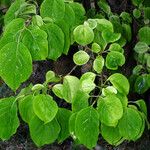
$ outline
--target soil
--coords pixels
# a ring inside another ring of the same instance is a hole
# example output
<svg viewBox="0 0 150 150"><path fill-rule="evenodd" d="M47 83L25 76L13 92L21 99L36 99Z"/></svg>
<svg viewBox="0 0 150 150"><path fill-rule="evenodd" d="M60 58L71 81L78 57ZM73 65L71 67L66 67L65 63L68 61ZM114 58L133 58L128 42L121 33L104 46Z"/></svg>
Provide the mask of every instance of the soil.
<svg viewBox="0 0 150 150"><path fill-rule="evenodd" d="M49 145L47 145L41 148L37 148L30 138L28 126L20 119L20 127L19 127L17 132L10 140L6 141L0 141L0 150L85 150L87 149L83 146L79 145L79 146L75 145L75 144L71 138L67 140L60 144L56 143ZM68 56L62 56L55 62L51 61L33 62L33 72L29 80L22 84L21 88L17 91L17 93L24 87L28 86L31 83L35 84L38 83L43 83L45 80L45 75L47 71L52 70L57 74L61 75L65 75L69 73L75 65L72 60L72 57L74 53L78 50L78 47L74 46L72 48L71 46ZM145 130L144 134L143 135L138 141L134 142L129 142L125 141L120 145L116 147L113 147L106 142L102 137L99 138L98 145L93 149L96 150L150 150L150 131ZM132 42L127 44L125 47L126 64L124 65L120 71L121 72L125 75L129 77L131 75L133 67L137 64L136 63L133 58L133 52L132 50L134 46L137 41L136 34L137 36L138 26L137 22L133 19L132 28ZM107 0L110 5L113 12L120 14L122 11L126 11L131 13L133 9L129 1L125 0ZM1 81L0 82L0 98L7 97L14 95L16 95L9 88L6 84ZM133 99L136 100L140 98L142 98L146 99L146 102L149 109L150 109L150 94L149 96L150 90L143 95L140 96L134 93L135 94L129 94L129 100ZM88 65L84 65L83 67L77 67L72 73L72 74L80 78L81 74L91 69L91 64L89 61ZM60 101L57 102L59 106L67 108L71 108L70 107L66 102L58 100ZM85 0L83 0L83 3L87 11L90 8L89 3L89 1ZM150 115L150 110L148 110L148 111Z"/></svg>

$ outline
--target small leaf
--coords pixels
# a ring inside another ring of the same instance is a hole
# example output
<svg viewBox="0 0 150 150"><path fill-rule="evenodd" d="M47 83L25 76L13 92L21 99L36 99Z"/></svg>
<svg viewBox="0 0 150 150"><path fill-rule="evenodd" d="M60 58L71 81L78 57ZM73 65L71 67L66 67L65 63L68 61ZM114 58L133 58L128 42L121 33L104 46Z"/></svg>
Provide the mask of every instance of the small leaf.
<svg viewBox="0 0 150 150"><path fill-rule="evenodd" d="M20 100L19 101L19 112L21 116L21 117L23 120L24 121L27 123L30 123L31 119L35 116L33 109L33 95L29 95L25 97Z"/></svg>
<svg viewBox="0 0 150 150"><path fill-rule="evenodd" d="M97 25L97 23L95 19L88 19L87 22L89 26L91 29L95 29Z"/></svg>
<svg viewBox="0 0 150 150"><path fill-rule="evenodd" d="M101 48L99 44L95 43L93 43L91 49L94 53L99 53L101 50Z"/></svg>
<svg viewBox="0 0 150 150"><path fill-rule="evenodd" d="M134 50L138 53L144 53L148 51L149 47L146 43L142 42L139 42L135 45Z"/></svg>
<svg viewBox="0 0 150 150"><path fill-rule="evenodd" d="M35 84L32 88L31 90L34 91L39 91L43 89L44 89L44 85L42 84Z"/></svg>
<svg viewBox="0 0 150 150"><path fill-rule="evenodd" d="M113 94L110 94L103 98L99 98L98 105L97 109L100 117L100 121L104 124L108 126L113 126L115 127L117 125L119 118L120 120L123 115L123 109L121 101Z"/></svg>
<svg viewBox="0 0 150 150"><path fill-rule="evenodd" d="M32 18L32 21L35 26L39 26L39 27L43 25L44 23L42 17L38 15L34 15Z"/></svg>
<svg viewBox="0 0 150 150"><path fill-rule="evenodd" d="M125 62L125 58L123 54L119 52L116 51L112 51L108 53L106 57L106 67L109 69L113 70L117 70L118 68L118 66L120 66L124 65Z"/></svg>
<svg viewBox="0 0 150 150"><path fill-rule="evenodd" d="M102 89L102 95L105 96L109 95L110 94L117 94L117 90L112 86L107 86L107 87Z"/></svg>
<svg viewBox="0 0 150 150"><path fill-rule="evenodd" d="M43 123L47 123L53 120L57 113L58 109L57 103L55 102L51 96L47 95L40 94L36 96L35 96L33 100L33 108L34 112L39 118L40 119L43 121L45 122Z"/></svg>
<svg viewBox="0 0 150 150"><path fill-rule="evenodd" d="M89 61L90 57L85 51L81 50L77 52L73 55L73 60L76 65L83 65L87 63Z"/></svg>
<svg viewBox="0 0 150 150"><path fill-rule="evenodd" d="M74 38L77 43L83 46L90 44L94 39L94 35L93 31L89 26L85 25L80 25L76 27L73 32Z"/></svg>
<svg viewBox="0 0 150 150"><path fill-rule="evenodd" d="M94 82L96 77L96 74L92 72L87 72L83 74L80 79L81 82L85 80L89 80L88 79Z"/></svg>
<svg viewBox="0 0 150 150"><path fill-rule="evenodd" d="M102 36L107 43L112 43L119 40L121 36L121 34L119 33L115 33L105 30L102 32Z"/></svg>
<svg viewBox="0 0 150 150"><path fill-rule="evenodd" d="M133 16L137 19L141 17L141 11L138 9L134 9L133 12Z"/></svg>
<svg viewBox="0 0 150 150"><path fill-rule="evenodd" d="M150 27L145 27L147 26L143 27L139 30L138 36L140 38L138 39L142 42L144 42L148 45L150 45L150 37L149 39L150 35Z"/></svg>
<svg viewBox="0 0 150 150"><path fill-rule="evenodd" d="M110 51L115 51L119 52L124 53L124 49L117 43L114 43L110 45L109 50Z"/></svg>
<svg viewBox="0 0 150 150"><path fill-rule="evenodd" d="M78 88L80 86L80 82L78 78L74 76L69 75L64 77L63 86L63 97L68 103L72 103L72 101L76 95L78 90L77 86Z"/></svg>
<svg viewBox="0 0 150 150"><path fill-rule="evenodd" d="M13 97L8 97L10 98L6 98L0 99L0 139L4 140L8 140L13 134L15 134L17 129L19 125L19 120L17 114L17 103L15 102L15 98Z"/></svg>
<svg viewBox="0 0 150 150"><path fill-rule="evenodd" d="M69 119L71 115L71 111L63 108L59 108L58 112L56 117L59 124L61 128L61 130L57 139L59 143L63 142L66 138L68 138L70 134L69 131Z"/></svg>
<svg viewBox="0 0 150 150"><path fill-rule="evenodd" d="M103 69L104 65L104 58L101 56L97 56L93 63L93 68L97 73L101 73Z"/></svg>
<svg viewBox="0 0 150 150"><path fill-rule="evenodd" d="M132 37L132 30L130 25L128 24L122 24L123 29L123 33L122 34L125 39L129 42L131 41Z"/></svg>
<svg viewBox="0 0 150 150"><path fill-rule="evenodd" d="M44 0L42 4L41 5L40 9L40 13L43 18L46 17L48 17L56 21L59 20L63 19L65 12L65 5L64 0Z"/></svg>
<svg viewBox="0 0 150 150"><path fill-rule="evenodd" d="M46 83L53 82L53 81L55 77L55 73L52 71L48 71L46 74Z"/></svg>
<svg viewBox="0 0 150 150"><path fill-rule="evenodd" d="M32 72L32 61L31 56L28 50L24 45L25 44L15 42L11 42L4 46L0 51L0 61L1 59L0 68L0 75L5 82L11 89L15 91L20 85L20 84L28 79Z"/></svg>
<svg viewBox="0 0 150 150"><path fill-rule="evenodd" d="M86 108L81 110L77 115L75 123L75 134L81 143L85 145L87 148L92 149L95 145L96 147L97 139L98 141L99 129L99 117L97 112L94 108L90 107L88 107Z"/></svg>
<svg viewBox="0 0 150 150"><path fill-rule="evenodd" d="M136 110L132 108L127 108L126 111L121 119L120 119L118 127L119 127L119 131L121 135L122 136L128 140L134 140L139 134L141 130L143 123L142 119L140 115L137 110Z"/></svg>
<svg viewBox="0 0 150 150"><path fill-rule="evenodd" d="M46 124L39 119L39 118L35 116L36 117L33 117L29 124L30 134L32 139L37 146L40 147L46 144L50 144L54 142L56 141L54 140L56 140L58 136L60 131L60 127L56 119L55 119L50 122Z"/></svg>
<svg viewBox="0 0 150 150"><path fill-rule="evenodd" d="M132 18L129 13L125 12L122 12L120 15L120 16L124 22L128 23L128 24L132 23Z"/></svg>
<svg viewBox="0 0 150 150"><path fill-rule="evenodd" d="M116 127L110 127L103 124L101 124L101 133L103 137L109 144L114 145L116 146L119 141L120 141L122 137L119 132L118 126Z"/></svg>
<svg viewBox="0 0 150 150"><path fill-rule="evenodd" d="M58 97L62 99L63 97L63 85L61 84L57 84L53 86L52 90L54 94Z"/></svg>
<svg viewBox="0 0 150 150"><path fill-rule="evenodd" d="M142 94L148 90L150 86L149 87L148 80L149 80L147 74L143 74L145 75L138 76L134 84L135 93L136 92L140 94Z"/></svg>
<svg viewBox="0 0 150 150"><path fill-rule="evenodd" d="M102 32L105 30L109 33L109 32L113 32L114 31L113 26L113 24L109 21L105 19L96 19L97 23L97 29Z"/></svg>
<svg viewBox="0 0 150 150"><path fill-rule="evenodd" d="M144 1L142 0L132 0L132 4L136 6L138 6Z"/></svg>
<svg viewBox="0 0 150 150"><path fill-rule="evenodd" d="M130 92L129 91L130 86L127 78L123 75L119 73L114 73L116 74L111 75L107 80L111 82L114 87L121 93L126 95Z"/></svg>

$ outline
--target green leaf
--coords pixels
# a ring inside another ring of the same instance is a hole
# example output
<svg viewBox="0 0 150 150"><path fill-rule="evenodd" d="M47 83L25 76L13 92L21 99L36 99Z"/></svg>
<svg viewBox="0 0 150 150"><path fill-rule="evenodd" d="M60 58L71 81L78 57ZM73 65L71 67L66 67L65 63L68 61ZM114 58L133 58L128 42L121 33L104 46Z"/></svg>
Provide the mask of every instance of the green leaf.
<svg viewBox="0 0 150 150"><path fill-rule="evenodd" d="M138 9L134 9L133 12L133 16L137 19L141 17L141 11Z"/></svg>
<svg viewBox="0 0 150 150"><path fill-rule="evenodd" d="M28 29L27 29L23 37L22 41L24 45L28 48L31 54L33 60L45 60L47 58L48 54L48 45L47 36L46 32L38 28L33 27Z"/></svg>
<svg viewBox="0 0 150 150"><path fill-rule="evenodd" d="M102 95L105 96L109 95L110 94L117 94L117 90L112 86L107 86L106 88L102 88Z"/></svg>
<svg viewBox="0 0 150 150"><path fill-rule="evenodd" d="M24 121L27 123L29 123L31 119L35 116L33 109L33 95L29 95L27 96L26 96L20 100L19 101L19 112L21 116L21 117L23 120Z"/></svg>
<svg viewBox="0 0 150 150"><path fill-rule="evenodd" d="M55 119L50 122L46 124L39 119L39 118L35 116L36 117L33 117L29 124L30 134L32 139L37 146L40 147L46 144L50 144L54 142L56 141L54 140L56 140L58 136L60 131L60 127L56 119Z"/></svg>
<svg viewBox="0 0 150 150"><path fill-rule="evenodd" d="M78 78L74 76L69 75L64 77L63 86L63 97L68 103L72 103L72 101L76 95L78 90L77 86L78 88L80 86L80 82Z"/></svg>
<svg viewBox="0 0 150 150"><path fill-rule="evenodd" d="M97 73L101 73L103 69L104 65L104 58L101 56L97 56L93 63L93 68Z"/></svg>
<svg viewBox="0 0 150 150"><path fill-rule="evenodd" d="M53 86L52 90L54 94L58 97L62 99L63 97L63 85L61 84L57 84Z"/></svg>
<svg viewBox="0 0 150 150"><path fill-rule="evenodd" d="M145 27L147 26L143 27L139 30L138 36L140 38L138 39L142 42L144 42L148 45L150 45L150 37L149 39L150 35L150 27Z"/></svg>
<svg viewBox="0 0 150 150"><path fill-rule="evenodd" d="M101 48L99 44L95 43L93 43L91 49L94 53L99 53L101 50Z"/></svg>
<svg viewBox="0 0 150 150"><path fill-rule="evenodd" d="M75 134L81 143L85 145L87 148L91 149L95 146L96 146L98 138L99 132L99 117L97 112L94 108L90 107L88 107L80 111L77 115L75 123Z"/></svg>
<svg viewBox="0 0 150 150"><path fill-rule="evenodd" d="M125 12L122 12L120 15L120 16L124 22L128 23L128 24L132 23L132 18L129 13Z"/></svg>
<svg viewBox="0 0 150 150"><path fill-rule="evenodd" d="M127 78L123 75L119 73L114 73L116 74L111 75L107 80L111 82L114 87L121 93L125 95L128 95L130 86Z"/></svg>
<svg viewBox="0 0 150 150"><path fill-rule="evenodd" d="M61 130L57 139L59 143L63 142L64 140L68 138L70 134L69 131L69 119L71 115L71 111L64 108L59 108L58 112L56 117L59 124L61 128Z"/></svg>
<svg viewBox="0 0 150 150"><path fill-rule="evenodd" d="M46 74L46 83L53 82L53 81L55 77L55 73L52 71L48 71Z"/></svg>
<svg viewBox="0 0 150 150"><path fill-rule="evenodd" d="M111 11L111 9L109 5L106 1L107 0L102 0L98 2L99 7L108 15L110 15Z"/></svg>
<svg viewBox="0 0 150 150"><path fill-rule="evenodd" d="M140 75L142 72L143 66L142 65L138 65L134 67L132 71L133 75Z"/></svg>
<svg viewBox="0 0 150 150"><path fill-rule="evenodd" d="M4 21L5 25L9 24L12 20L16 18L15 13L15 11L16 13L19 8L20 8L21 4L25 2L25 0L15 0L13 4L11 4L11 5L7 11L6 15L5 13Z"/></svg>
<svg viewBox="0 0 150 150"><path fill-rule="evenodd" d="M76 27L73 32L74 38L77 43L83 46L90 44L94 39L94 35L93 31L89 26L85 25L80 25Z"/></svg>
<svg viewBox="0 0 150 150"><path fill-rule="evenodd" d="M65 3L65 11L64 18L63 19L66 24L70 27L73 27L75 23L75 13L73 9L69 4ZM80 14L79 13L79 15L80 15Z"/></svg>
<svg viewBox="0 0 150 150"><path fill-rule="evenodd" d="M128 100L127 96L118 92L117 92L116 96L118 97L116 98L119 98L121 102L124 109L125 110L126 109L128 104Z"/></svg>
<svg viewBox="0 0 150 150"><path fill-rule="evenodd" d="M88 94L83 91L81 91L79 90L73 100L72 105L72 110L73 112L77 112L80 111L80 110L85 108L89 106L88 102L89 96Z"/></svg>
<svg viewBox="0 0 150 150"><path fill-rule="evenodd" d="M147 107L145 101L143 99L139 99L141 100L137 100L135 103L139 106L141 112L143 112L147 118Z"/></svg>
<svg viewBox="0 0 150 150"><path fill-rule="evenodd" d="M86 79L88 80L83 80L81 83L81 87L82 91L83 91L88 94L93 90L94 90L96 86L94 82L90 79Z"/></svg>
<svg viewBox="0 0 150 150"><path fill-rule="evenodd" d="M71 44L71 38L69 26L66 21L65 23L65 20L62 20L58 22L55 23L62 29L62 30L64 34L64 44L63 53L67 55Z"/></svg>
<svg viewBox="0 0 150 150"><path fill-rule="evenodd" d="M75 134L75 125L76 117L78 113L72 113L72 114L69 119L69 131L74 140L77 138Z"/></svg>
<svg viewBox="0 0 150 150"><path fill-rule="evenodd" d="M60 57L63 51L64 45L64 34L60 27L59 28L56 24L50 23L48 24L46 24L41 27L41 29L45 31L47 33L48 37L48 47L49 51L48 58L54 60L55 60L59 57Z"/></svg>
<svg viewBox="0 0 150 150"><path fill-rule="evenodd" d="M107 43L112 43L119 40L121 36L121 34L119 33L114 33L107 30L105 30L102 32L102 36Z"/></svg>
<svg viewBox="0 0 150 150"><path fill-rule="evenodd" d="M11 42L4 46L0 51L0 61L1 59L0 68L0 75L5 82L11 89L15 91L20 85L20 84L28 79L32 72L32 61L31 56L27 48L21 43Z"/></svg>
<svg viewBox="0 0 150 150"><path fill-rule="evenodd" d="M118 125L120 134L126 139L129 140L134 140L139 134L141 130L143 123L142 119L140 115L137 110L136 110L132 108L127 108L123 116L120 120Z"/></svg>
<svg viewBox="0 0 150 150"><path fill-rule="evenodd" d="M112 51L108 53L106 57L106 64L105 64L107 68L113 70L117 70L118 68L118 66L120 66L124 65L125 61L125 58L123 54L119 52L115 51Z"/></svg>
<svg viewBox="0 0 150 150"><path fill-rule="evenodd" d="M149 88L150 87L148 83L149 78L148 78L147 74L143 74L145 75L138 76L134 84L135 93L136 92L140 94L142 94L146 92Z"/></svg>
<svg viewBox="0 0 150 150"><path fill-rule="evenodd" d="M41 5L40 9L40 13L43 18L46 17L48 17L56 21L59 20L63 19L65 12L65 5L64 0L44 0L42 4Z"/></svg>
<svg viewBox="0 0 150 150"><path fill-rule="evenodd" d="M91 29L95 29L97 25L97 23L95 19L89 19L88 18L87 23Z"/></svg>
<svg viewBox="0 0 150 150"><path fill-rule="evenodd" d="M81 50L77 52L73 55L73 60L76 65L83 65L87 63L89 61L90 57L85 51Z"/></svg>
<svg viewBox="0 0 150 150"><path fill-rule="evenodd" d="M45 124L53 120L57 113L58 109L57 103L55 102L51 96L42 94L38 94L40 95L35 96L33 100L33 108L34 112L39 118L40 119L43 121L44 121Z"/></svg>
<svg viewBox="0 0 150 150"><path fill-rule="evenodd" d="M80 79L81 82L85 80L90 80L94 82L96 77L96 74L92 72L87 72L83 74Z"/></svg>
<svg viewBox="0 0 150 150"><path fill-rule="evenodd" d="M109 50L110 51L115 51L119 52L124 53L124 49L117 43L114 43L110 45Z"/></svg>
<svg viewBox="0 0 150 150"><path fill-rule="evenodd" d="M43 84L35 84L32 88L31 90L34 91L39 91L45 88Z"/></svg>
<svg viewBox="0 0 150 150"><path fill-rule="evenodd" d="M13 134L15 134L17 129L19 125L19 120L17 114L17 103L15 102L15 98L13 97L8 97L10 98L6 98L0 99L0 139L4 140L8 140Z"/></svg>
<svg viewBox="0 0 150 150"><path fill-rule="evenodd" d="M113 26L113 24L109 21L105 19L96 19L97 23L97 29L102 32L105 31L107 31L109 34L109 32L113 32L114 31Z"/></svg>
<svg viewBox="0 0 150 150"><path fill-rule="evenodd" d="M122 24L123 29L123 33L122 34L125 39L129 42L131 41L132 37L132 30L130 25L128 24Z"/></svg>
<svg viewBox="0 0 150 150"><path fill-rule="evenodd" d="M135 45L134 50L138 53L144 53L148 51L149 47L146 43L142 42L139 42Z"/></svg>
<svg viewBox="0 0 150 150"><path fill-rule="evenodd" d="M43 25L44 23L42 17L38 15L34 15L32 18L33 25L35 26L39 26L39 27Z"/></svg>
<svg viewBox="0 0 150 150"><path fill-rule="evenodd" d="M71 3L69 3L69 4L73 10L75 14L75 19L74 26L75 26L79 25L83 23L85 18L85 12L86 14L84 7L83 8L82 4L75 2ZM70 21L70 18L69 19Z"/></svg>
<svg viewBox="0 0 150 150"><path fill-rule="evenodd" d="M138 6L144 1L142 0L132 0L132 4L136 6Z"/></svg>
<svg viewBox="0 0 150 150"><path fill-rule="evenodd" d="M117 145L117 143L121 140L122 136L120 135L118 126L116 127L110 127L103 124L101 124L101 133L103 137L109 144L113 145Z"/></svg>
<svg viewBox="0 0 150 150"><path fill-rule="evenodd" d="M105 97L103 98L99 97L101 98L99 98L98 105L97 109L100 117L100 121L104 124L108 126L113 126L115 127L117 125L119 118L120 120L123 115L123 109L121 101L113 94L110 94Z"/></svg>

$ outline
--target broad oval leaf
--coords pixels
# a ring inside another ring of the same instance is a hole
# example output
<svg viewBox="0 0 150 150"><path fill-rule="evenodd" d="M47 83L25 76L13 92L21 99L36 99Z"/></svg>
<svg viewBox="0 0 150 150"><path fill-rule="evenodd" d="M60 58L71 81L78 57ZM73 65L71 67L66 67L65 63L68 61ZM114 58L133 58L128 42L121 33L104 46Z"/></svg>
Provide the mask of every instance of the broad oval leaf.
<svg viewBox="0 0 150 150"><path fill-rule="evenodd" d="M71 3L69 3L69 4L73 10L75 14L75 19L74 26L75 26L79 25L83 23L85 18L85 13L86 13L84 8L82 4L75 2ZM70 21L70 18L69 19Z"/></svg>
<svg viewBox="0 0 150 150"><path fill-rule="evenodd" d="M54 20L55 21L63 19L65 12L65 5L64 0L44 0L42 4L41 5L40 9L40 13L43 18L46 17L48 17Z"/></svg>
<svg viewBox="0 0 150 150"><path fill-rule="evenodd" d="M83 46L90 44L94 39L94 33L92 29L87 25L80 25L76 27L73 32L74 38L77 43Z"/></svg>
<svg viewBox="0 0 150 150"><path fill-rule="evenodd" d="M99 44L95 43L93 43L91 49L94 53L98 53L102 50Z"/></svg>
<svg viewBox="0 0 150 150"><path fill-rule="evenodd" d="M15 98L13 97L8 97L10 98L6 98L0 99L0 139L4 140L8 140L13 134L15 134L17 129L19 125L19 120L17 114L17 103L15 102Z"/></svg>
<svg viewBox="0 0 150 150"><path fill-rule="evenodd" d="M31 54L33 60L45 60L47 58L48 54L48 45L47 36L46 32L38 28L35 27L30 29L29 27L28 31L27 29L23 37L22 41L26 46L29 50Z"/></svg>
<svg viewBox="0 0 150 150"><path fill-rule="evenodd" d="M32 139L37 146L40 147L46 144L50 144L54 142L55 142L56 138L57 139L60 132L60 126L57 121L56 119L55 119L50 122L46 124L37 117L35 117L37 116L33 117L29 124L30 134Z"/></svg>
<svg viewBox="0 0 150 150"><path fill-rule="evenodd" d="M120 120L123 115L123 107L121 102L114 94L110 94L105 97L103 98L100 97L98 102L98 106L97 109L100 117L100 121L104 124L108 126L113 126L115 127L117 125L119 118Z"/></svg>
<svg viewBox="0 0 150 150"><path fill-rule="evenodd" d="M73 100L77 93L78 89L79 88L76 88L80 86L80 82L78 78L74 76L69 75L64 77L63 86L63 97L68 103L72 103Z"/></svg>
<svg viewBox="0 0 150 150"><path fill-rule="evenodd" d="M73 55L73 60L76 65L83 65L87 63L89 61L90 57L85 51L81 50L77 52Z"/></svg>
<svg viewBox="0 0 150 150"><path fill-rule="evenodd" d="M109 20L103 19L96 19L97 23L97 29L102 32L105 30L108 32L113 32L114 31L113 26L113 25Z"/></svg>
<svg viewBox="0 0 150 150"><path fill-rule="evenodd" d="M92 72L87 72L83 74L80 79L81 82L85 80L90 80L94 82L96 77L96 74Z"/></svg>
<svg viewBox="0 0 150 150"><path fill-rule="evenodd" d="M136 110L132 108L127 108L123 116L120 120L118 125L120 134L125 138L128 140L134 140L139 134L141 130L143 123L143 121L140 115L137 110Z"/></svg>
<svg viewBox="0 0 150 150"><path fill-rule="evenodd" d="M119 52L124 53L124 49L117 43L114 43L110 45L109 50L110 51L115 51Z"/></svg>
<svg viewBox="0 0 150 150"><path fill-rule="evenodd" d="M113 127L107 126L103 124L101 124L101 133L103 137L109 144L113 145L117 145L117 143L121 140L122 136L120 135L118 125L117 127Z"/></svg>
<svg viewBox="0 0 150 150"><path fill-rule="evenodd" d="M119 33L114 33L107 30L105 30L102 32L102 36L107 43L112 43L119 40L121 36L121 34Z"/></svg>
<svg viewBox="0 0 150 150"><path fill-rule="evenodd" d="M149 47L146 43L142 42L139 42L135 45L134 50L138 53L144 53L148 51Z"/></svg>
<svg viewBox="0 0 150 150"><path fill-rule="evenodd" d="M150 27L145 27L147 26L143 27L139 30L138 36L140 38L138 39L142 42L144 42L148 45L150 45L150 37L149 39L150 35Z"/></svg>
<svg viewBox="0 0 150 150"><path fill-rule="evenodd" d="M16 18L15 13L15 11L16 13L19 8L20 8L21 4L25 2L25 0L15 0L14 3L13 2L7 11L6 15L5 13L4 21L5 25L9 24L12 20Z"/></svg>
<svg viewBox="0 0 150 150"><path fill-rule="evenodd" d="M117 70L118 68L118 66L122 66L125 62L125 56L121 53L116 51L112 51L108 53L106 57L106 67L109 69L113 70Z"/></svg>
<svg viewBox="0 0 150 150"><path fill-rule="evenodd" d="M86 108L81 110L77 115L75 123L75 134L81 143L83 144L90 149L91 149L95 146L96 146L98 138L99 132L99 116L97 112L94 108L90 107L88 107Z"/></svg>
<svg viewBox="0 0 150 150"><path fill-rule="evenodd" d="M21 117L23 120L24 121L27 123L29 123L31 119L35 116L33 109L33 95L29 95L27 96L26 96L20 100L19 101L19 112L21 116Z"/></svg>
<svg viewBox="0 0 150 150"><path fill-rule="evenodd" d="M63 97L63 85L61 84L57 84L53 86L52 90L54 94L58 97L62 99Z"/></svg>
<svg viewBox="0 0 150 150"><path fill-rule="evenodd" d="M32 72L32 59L28 49L23 45L25 44L15 42L11 42L4 46L0 51L0 61L1 59L0 68L0 75L5 82L11 89L15 91L20 85L20 84L28 79Z"/></svg>
<svg viewBox="0 0 150 150"><path fill-rule="evenodd" d="M97 73L101 73L103 69L104 65L104 58L101 56L97 56L93 63L93 68Z"/></svg>
<svg viewBox="0 0 150 150"><path fill-rule="evenodd" d="M121 93L125 95L127 95L129 93L129 89L130 87L128 79L123 75L119 73L116 73L112 75L106 80L109 80L116 89Z"/></svg>
<svg viewBox="0 0 150 150"><path fill-rule="evenodd" d="M80 110L85 108L89 106L89 101L88 103L89 95L90 94L85 93L87 92L81 91L79 90L73 100L72 105L72 110L73 112L77 112L80 111Z"/></svg>
<svg viewBox="0 0 150 150"><path fill-rule="evenodd" d="M66 138L68 138L70 134L69 131L69 119L71 115L71 111L64 108L59 108L58 112L56 116L58 122L60 126L61 130L57 139L59 143L63 142Z"/></svg>
<svg viewBox="0 0 150 150"><path fill-rule="evenodd" d="M38 94L40 95L35 96L33 100L33 108L34 112L39 118L40 119L46 123L47 123L53 120L57 113L58 109L57 103L55 102L51 96L42 94Z"/></svg>
<svg viewBox="0 0 150 150"><path fill-rule="evenodd" d="M60 57L63 52L64 44L64 34L60 27L59 28L56 24L52 23L49 23L44 25L40 28L43 30L47 33L48 37L47 36L48 44L48 50L49 50L48 54L48 58L54 60L55 60L59 57Z"/></svg>

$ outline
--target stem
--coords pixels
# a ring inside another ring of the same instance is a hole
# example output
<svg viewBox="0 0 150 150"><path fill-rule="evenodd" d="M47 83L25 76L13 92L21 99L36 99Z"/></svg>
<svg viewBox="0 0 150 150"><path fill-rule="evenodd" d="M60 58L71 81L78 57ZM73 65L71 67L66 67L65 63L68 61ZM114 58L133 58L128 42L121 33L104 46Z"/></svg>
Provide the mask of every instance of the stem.
<svg viewBox="0 0 150 150"><path fill-rule="evenodd" d="M67 75L70 75L77 67L77 65L75 65L72 69Z"/></svg>

